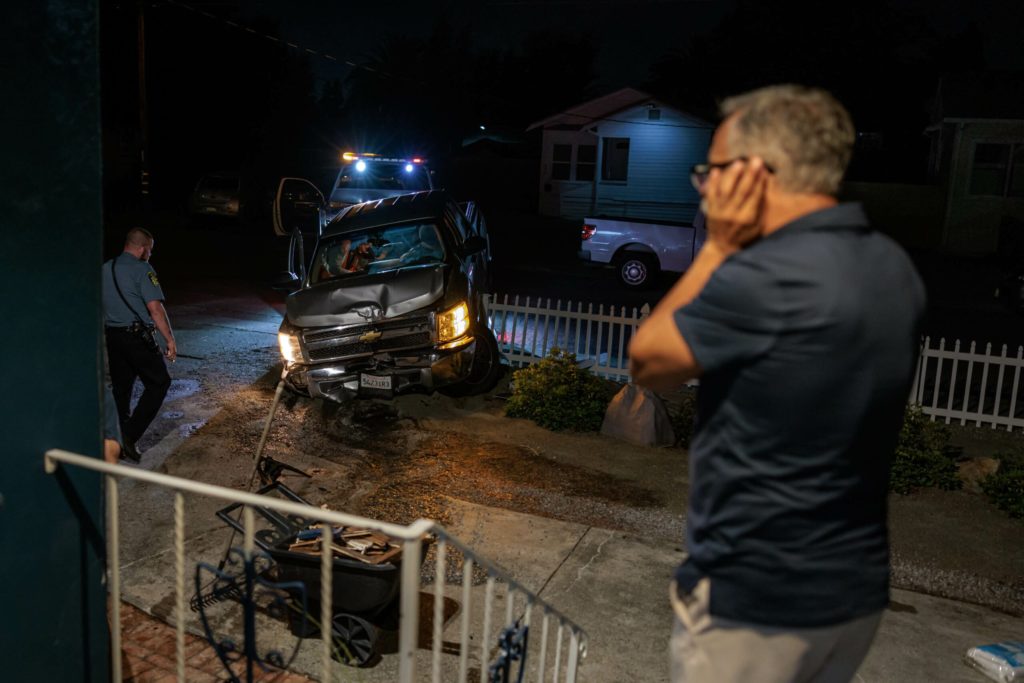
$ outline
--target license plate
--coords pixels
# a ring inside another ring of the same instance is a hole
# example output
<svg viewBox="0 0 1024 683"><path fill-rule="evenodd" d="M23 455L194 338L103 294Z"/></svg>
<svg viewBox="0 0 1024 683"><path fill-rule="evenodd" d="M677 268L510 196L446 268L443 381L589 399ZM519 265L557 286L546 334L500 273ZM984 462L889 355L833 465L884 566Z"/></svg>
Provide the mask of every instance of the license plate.
<svg viewBox="0 0 1024 683"><path fill-rule="evenodd" d="M377 392L385 392L390 393L393 388L393 377L388 375L376 375L361 373L359 384L361 389Z"/></svg>
<svg viewBox="0 0 1024 683"><path fill-rule="evenodd" d="M206 206L208 207L204 207L204 211L209 212L216 212L218 208L210 206Z"/></svg>

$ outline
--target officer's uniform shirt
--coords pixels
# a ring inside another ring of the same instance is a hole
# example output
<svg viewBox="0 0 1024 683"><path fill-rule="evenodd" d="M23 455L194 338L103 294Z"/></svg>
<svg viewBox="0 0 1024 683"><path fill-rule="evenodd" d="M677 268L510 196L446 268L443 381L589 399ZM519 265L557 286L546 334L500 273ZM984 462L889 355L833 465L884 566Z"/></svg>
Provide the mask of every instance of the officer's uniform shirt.
<svg viewBox="0 0 1024 683"><path fill-rule="evenodd" d="M153 325L153 321L148 311L146 304L151 301L163 301L165 298L155 271L148 262L139 259L127 252L122 252L116 259L116 270L117 282L124 297L132 308L127 307L113 283L111 265L113 261L105 262L102 268L102 295L104 314L104 324L108 327L127 327L140 318L146 325Z"/></svg>

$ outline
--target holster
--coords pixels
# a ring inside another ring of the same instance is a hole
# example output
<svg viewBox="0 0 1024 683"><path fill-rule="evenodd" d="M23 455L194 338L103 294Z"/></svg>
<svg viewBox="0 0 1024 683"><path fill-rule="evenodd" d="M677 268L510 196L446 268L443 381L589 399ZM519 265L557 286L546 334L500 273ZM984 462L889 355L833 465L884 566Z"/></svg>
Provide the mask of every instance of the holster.
<svg viewBox="0 0 1024 683"><path fill-rule="evenodd" d="M141 339L148 349L156 353L160 353L161 351L155 337L155 327L151 325L147 325L141 322L136 321L129 326L128 331Z"/></svg>

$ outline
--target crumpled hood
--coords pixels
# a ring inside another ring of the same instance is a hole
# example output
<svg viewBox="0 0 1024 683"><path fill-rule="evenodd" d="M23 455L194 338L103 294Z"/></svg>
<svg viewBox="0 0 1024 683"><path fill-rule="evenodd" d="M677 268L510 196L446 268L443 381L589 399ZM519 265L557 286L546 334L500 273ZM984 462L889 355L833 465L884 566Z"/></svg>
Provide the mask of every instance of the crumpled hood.
<svg viewBox="0 0 1024 683"><path fill-rule="evenodd" d="M370 322L373 317L393 318L415 311L440 299L444 295L445 264L434 267L421 267L344 279L297 291L286 299L286 317L291 324L303 328L354 324Z"/></svg>

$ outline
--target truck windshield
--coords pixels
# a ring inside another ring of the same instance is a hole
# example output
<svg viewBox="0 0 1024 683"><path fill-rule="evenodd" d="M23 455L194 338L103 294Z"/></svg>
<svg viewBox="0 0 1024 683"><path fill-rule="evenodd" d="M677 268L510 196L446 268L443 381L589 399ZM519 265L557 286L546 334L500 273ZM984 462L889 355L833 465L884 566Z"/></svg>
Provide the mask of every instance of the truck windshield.
<svg viewBox="0 0 1024 683"><path fill-rule="evenodd" d="M314 257L311 278L312 284L362 274L385 272L413 265L434 265L443 263L445 253L436 225L432 222L414 222L355 232L322 239Z"/></svg>
<svg viewBox="0 0 1024 683"><path fill-rule="evenodd" d="M412 192L431 189L427 172L422 165L409 162L387 162L359 161L344 166L339 174L335 189L364 189L397 190Z"/></svg>

